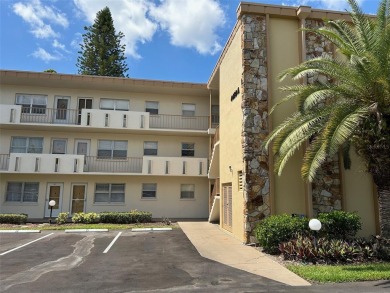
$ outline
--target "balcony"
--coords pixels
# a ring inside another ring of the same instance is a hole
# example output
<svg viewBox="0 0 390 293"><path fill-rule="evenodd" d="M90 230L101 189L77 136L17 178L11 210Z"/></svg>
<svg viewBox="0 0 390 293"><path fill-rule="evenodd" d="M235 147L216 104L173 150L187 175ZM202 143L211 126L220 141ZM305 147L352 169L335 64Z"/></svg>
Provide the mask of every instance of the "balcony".
<svg viewBox="0 0 390 293"><path fill-rule="evenodd" d="M183 176L207 176L207 158L179 157L164 157L148 156L144 156L143 161L142 174L160 175Z"/></svg>
<svg viewBox="0 0 390 293"><path fill-rule="evenodd" d="M9 154L0 154L0 171L9 173L60 174L107 174L118 173L150 175L191 176L207 176L207 158L171 157L157 157L153 156L135 157L127 157L119 159L109 159L92 156L88 156L68 154L43 154L21 153L13 153Z"/></svg>
<svg viewBox="0 0 390 293"><path fill-rule="evenodd" d="M82 110L70 109L38 108L28 108L22 109L22 105L0 105L0 124L40 124L77 126L97 128L120 129L160 129L183 130L207 130L209 123L209 116L191 116L169 115L157 114L159 115L151 115L147 112L125 111L121 111L94 109L80 109Z"/></svg>

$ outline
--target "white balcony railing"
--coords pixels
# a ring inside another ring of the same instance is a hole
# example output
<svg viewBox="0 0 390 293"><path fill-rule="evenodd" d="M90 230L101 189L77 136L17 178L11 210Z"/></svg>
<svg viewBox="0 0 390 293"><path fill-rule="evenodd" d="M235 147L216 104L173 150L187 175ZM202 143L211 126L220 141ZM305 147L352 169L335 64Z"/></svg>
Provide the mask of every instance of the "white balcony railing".
<svg viewBox="0 0 390 293"><path fill-rule="evenodd" d="M135 158L136 157L128 157L117 159L105 158L101 158L94 156L89 156L65 154L10 153L12 154L0 154L0 170L4 172L17 173L31 173L66 174L113 173L130 173L148 175L163 175L186 176L207 176L207 158L178 157L163 157L147 156Z"/></svg>
<svg viewBox="0 0 390 293"><path fill-rule="evenodd" d="M207 158L179 157L164 157L148 156L144 156L143 159L142 174L163 175L188 176L207 176Z"/></svg>
<svg viewBox="0 0 390 293"><path fill-rule="evenodd" d="M209 116L195 116L165 115L160 114L156 115L151 115L147 112L127 111L119 111L96 109L80 109L82 110L70 109L36 108L32 107L22 108L22 105L0 105L0 124L19 124L23 123L32 124L48 124L71 125L78 125L86 127L101 128L126 129L169 129L192 130L207 130L209 123Z"/></svg>

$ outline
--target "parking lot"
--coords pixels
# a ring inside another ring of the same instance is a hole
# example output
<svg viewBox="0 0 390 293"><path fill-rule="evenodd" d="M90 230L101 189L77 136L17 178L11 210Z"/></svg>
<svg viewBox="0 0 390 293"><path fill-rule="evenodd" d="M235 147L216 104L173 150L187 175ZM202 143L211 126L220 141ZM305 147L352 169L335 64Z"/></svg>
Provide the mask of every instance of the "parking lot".
<svg viewBox="0 0 390 293"><path fill-rule="evenodd" d="M139 232L121 231L78 233L71 233L44 231L40 233L1 233L0 238L0 252L1 292L129 292L133 291L182 292L208 292L238 290L246 288L246 292L268 292L268 290L286 288L282 284L263 278L202 258L179 228L172 231L156 232Z"/></svg>
<svg viewBox="0 0 390 293"><path fill-rule="evenodd" d="M71 233L44 231L40 233L0 233L0 292L143 292L332 292L387 292L390 284L385 282L372 283L331 285L316 285L309 287L293 287L230 267L202 257L180 229L171 231L147 232L115 231L103 232Z"/></svg>

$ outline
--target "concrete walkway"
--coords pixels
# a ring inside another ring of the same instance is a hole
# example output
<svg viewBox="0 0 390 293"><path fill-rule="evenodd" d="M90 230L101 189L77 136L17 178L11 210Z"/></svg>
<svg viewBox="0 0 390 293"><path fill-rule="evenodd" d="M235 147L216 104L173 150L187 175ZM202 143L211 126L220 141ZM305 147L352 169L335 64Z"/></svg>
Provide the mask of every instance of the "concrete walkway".
<svg viewBox="0 0 390 293"><path fill-rule="evenodd" d="M220 263L264 277L292 286L310 286L311 284L293 273L258 250L252 247L244 245L232 236L220 229L218 225L213 224L206 222L179 222L180 227L201 255L202 256Z"/></svg>

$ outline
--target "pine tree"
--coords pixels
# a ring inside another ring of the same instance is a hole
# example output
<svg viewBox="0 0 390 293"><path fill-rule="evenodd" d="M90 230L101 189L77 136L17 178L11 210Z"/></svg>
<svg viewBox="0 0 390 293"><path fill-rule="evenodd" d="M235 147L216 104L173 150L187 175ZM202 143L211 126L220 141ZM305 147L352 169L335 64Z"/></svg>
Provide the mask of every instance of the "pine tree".
<svg viewBox="0 0 390 293"><path fill-rule="evenodd" d="M108 7L106 7L98 12L93 25L84 27L86 33L83 34L83 42L81 45L81 51L77 52L80 54L77 60L78 73L85 75L111 76L116 77L129 77L126 73L128 69L126 62L126 58L124 55L125 45L121 45L121 40L125 35L121 32L116 34L111 13Z"/></svg>

